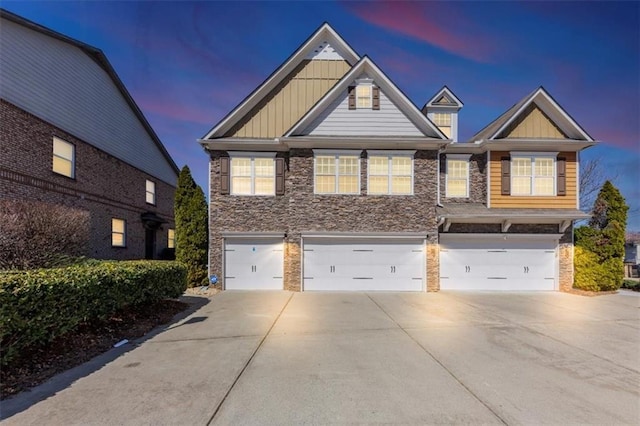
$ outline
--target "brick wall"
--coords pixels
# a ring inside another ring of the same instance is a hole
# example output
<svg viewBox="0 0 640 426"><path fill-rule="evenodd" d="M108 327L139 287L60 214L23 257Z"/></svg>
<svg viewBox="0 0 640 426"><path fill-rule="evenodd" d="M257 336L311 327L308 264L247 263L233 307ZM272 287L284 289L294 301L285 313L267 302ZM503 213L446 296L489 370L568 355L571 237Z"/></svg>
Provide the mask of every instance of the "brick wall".
<svg viewBox="0 0 640 426"><path fill-rule="evenodd" d="M469 157L469 197L465 198L450 198L446 197L446 154L442 154L440 158L441 203L481 203L486 204L487 194L486 170L487 166L487 153L474 154Z"/></svg>
<svg viewBox="0 0 640 426"><path fill-rule="evenodd" d="M142 212L153 212L167 222L156 233L156 245L155 252L157 257L167 245L167 229L174 227L173 214L173 203L175 187L159 180L110 155L5 101L0 100L0 174L0 198L35 200L71 206L89 211L91 216L90 257L110 259L137 259L145 257L145 233L140 216ZM75 148L75 178L73 179L52 172L52 143L54 136L73 144ZM115 248L111 246L111 218L125 219L127 223L127 248ZM147 204L145 200L145 183L147 179L156 182L156 205Z"/></svg>

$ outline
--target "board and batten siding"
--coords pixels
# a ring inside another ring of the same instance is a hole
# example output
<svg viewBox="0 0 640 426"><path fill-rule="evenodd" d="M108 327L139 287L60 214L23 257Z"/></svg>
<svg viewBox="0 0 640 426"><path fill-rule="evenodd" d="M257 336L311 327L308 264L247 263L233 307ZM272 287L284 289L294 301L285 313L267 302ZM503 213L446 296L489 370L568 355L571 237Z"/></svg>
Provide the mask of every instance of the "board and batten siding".
<svg viewBox="0 0 640 426"><path fill-rule="evenodd" d="M505 138L525 138L566 139L567 137L536 105L532 103L523 112L520 117L508 126L502 133Z"/></svg>
<svg viewBox="0 0 640 426"><path fill-rule="evenodd" d="M78 47L22 26L3 18L0 42L0 51L2 55L0 86L0 95L3 99L113 156L169 184L175 185L177 178L176 172L161 152L107 72L96 62Z"/></svg>
<svg viewBox="0 0 640 426"><path fill-rule="evenodd" d="M346 61L338 60L304 60L297 67L236 125L225 135L226 137L249 138L273 138L282 136L323 96L348 72L350 66Z"/></svg>
<svg viewBox="0 0 640 426"><path fill-rule="evenodd" d="M490 161L490 186L491 208L557 208L576 209L577 188L576 179L577 175L576 170L576 152L559 152L558 157L566 158L566 196L524 196L502 195L501 190L501 161L502 157L511 157L509 152L492 151Z"/></svg>
<svg viewBox="0 0 640 426"><path fill-rule="evenodd" d="M412 121L380 90L380 110L374 110L370 108L349 110L347 90L334 101L302 132L306 135L322 136L425 136Z"/></svg>

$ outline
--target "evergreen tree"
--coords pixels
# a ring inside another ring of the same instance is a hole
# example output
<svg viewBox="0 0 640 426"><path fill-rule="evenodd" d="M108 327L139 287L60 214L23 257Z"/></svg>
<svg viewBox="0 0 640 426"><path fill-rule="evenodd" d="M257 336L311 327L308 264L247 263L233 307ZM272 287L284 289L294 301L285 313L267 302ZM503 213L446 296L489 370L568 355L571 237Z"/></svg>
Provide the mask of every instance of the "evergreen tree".
<svg viewBox="0 0 640 426"><path fill-rule="evenodd" d="M190 287L205 285L207 281L208 228L208 212L207 205L203 191L195 182L192 177L188 166L184 166L180 173L176 190L174 206L175 220L176 260L186 265L188 269L187 281Z"/></svg>
<svg viewBox="0 0 640 426"><path fill-rule="evenodd" d="M624 273L623 268L625 235L628 207L624 198L619 191L610 181L606 181L599 193L594 205L592 216L588 227L581 227L577 229L575 235L576 245L584 250L585 256L595 255L596 262L592 266L590 263L576 260L576 286L581 289L583 285L578 278L590 275L584 268L598 269L598 290L617 290L622 284Z"/></svg>

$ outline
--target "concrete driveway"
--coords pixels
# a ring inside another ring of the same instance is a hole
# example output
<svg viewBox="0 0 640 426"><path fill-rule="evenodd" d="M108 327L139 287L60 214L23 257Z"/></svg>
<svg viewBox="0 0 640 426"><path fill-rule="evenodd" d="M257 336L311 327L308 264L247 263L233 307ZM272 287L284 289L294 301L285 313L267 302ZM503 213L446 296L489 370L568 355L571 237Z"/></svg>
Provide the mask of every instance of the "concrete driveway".
<svg viewBox="0 0 640 426"><path fill-rule="evenodd" d="M88 364L72 372L74 379L59 377L32 392L1 403L5 424L136 424L325 424L329 423L476 424L640 424L640 297L629 293L590 298L558 293L363 293L226 292L216 296L189 317L102 363Z"/></svg>

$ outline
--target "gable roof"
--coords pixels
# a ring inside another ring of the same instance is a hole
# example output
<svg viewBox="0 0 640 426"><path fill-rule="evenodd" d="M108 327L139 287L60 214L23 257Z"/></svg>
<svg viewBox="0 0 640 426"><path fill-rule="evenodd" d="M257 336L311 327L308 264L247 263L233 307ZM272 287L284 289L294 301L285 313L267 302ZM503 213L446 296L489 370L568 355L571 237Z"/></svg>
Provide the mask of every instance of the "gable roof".
<svg viewBox="0 0 640 426"><path fill-rule="evenodd" d="M556 102L544 88L541 86L535 90L521 100L471 138L469 142L473 142L499 139L501 134L507 127L521 116L528 106L533 103L544 112L551 121L554 124L565 134L571 139L580 140L591 142L596 141Z"/></svg>
<svg viewBox="0 0 640 426"><path fill-rule="evenodd" d="M289 137L300 135L313 121L320 114L342 93L347 90L348 86L361 74L366 73L385 94L412 122L421 132L427 136L435 139L446 140L448 139L408 98L378 67L366 54L358 63L353 66L351 70L304 115L290 130L285 133L284 137Z"/></svg>
<svg viewBox="0 0 640 426"><path fill-rule="evenodd" d="M464 105L460 99L445 85L430 99L426 102L422 109L424 111L426 108L435 106L440 107L454 107L458 109L462 108ZM443 97L447 101L445 102L440 101Z"/></svg>
<svg viewBox="0 0 640 426"><path fill-rule="evenodd" d="M104 70L111 79L154 143L177 176L179 173L179 169L153 129L133 99L130 94L103 52L97 48L62 34L1 8L0 9L0 17L27 28L76 47L81 50Z"/></svg>
<svg viewBox="0 0 640 426"><path fill-rule="evenodd" d="M221 137L239 121L266 96L297 66L304 60L316 55L320 57L324 55L331 56L336 53L342 56L351 66L361 58L351 47L326 21L310 36L300 46L293 54L262 83L206 134L202 139L209 139ZM332 49L327 50L327 42Z"/></svg>

